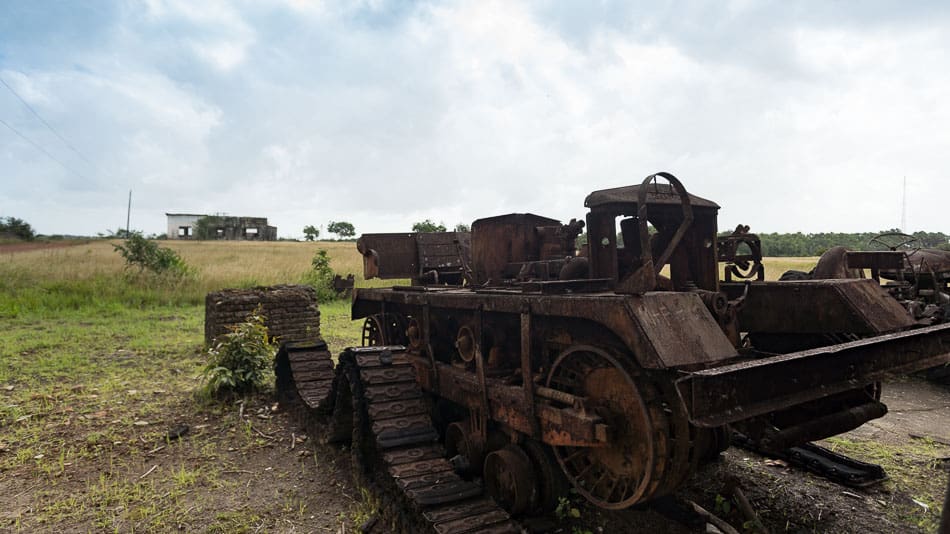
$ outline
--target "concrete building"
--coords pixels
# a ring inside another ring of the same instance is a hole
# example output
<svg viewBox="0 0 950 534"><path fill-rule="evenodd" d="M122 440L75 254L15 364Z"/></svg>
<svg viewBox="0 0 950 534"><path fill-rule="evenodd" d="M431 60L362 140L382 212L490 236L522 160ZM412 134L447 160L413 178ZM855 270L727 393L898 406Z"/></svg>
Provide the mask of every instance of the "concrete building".
<svg viewBox="0 0 950 534"><path fill-rule="evenodd" d="M266 217L237 217L221 215L213 215L174 213L166 213L167 219L167 239L198 239L200 231L198 221L204 219L205 234L202 238L212 240L261 240L272 241L277 239L277 228L269 225Z"/></svg>

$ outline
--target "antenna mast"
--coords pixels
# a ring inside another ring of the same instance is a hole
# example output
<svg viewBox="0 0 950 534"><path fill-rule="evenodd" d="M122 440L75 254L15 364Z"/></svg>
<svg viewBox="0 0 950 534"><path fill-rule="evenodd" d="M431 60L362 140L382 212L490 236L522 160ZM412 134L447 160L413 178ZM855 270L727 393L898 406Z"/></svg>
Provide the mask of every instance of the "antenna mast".
<svg viewBox="0 0 950 534"><path fill-rule="evenodd" d="M132 196L132 191L130 188L129 195L127 213L126 236L126 238L128 238L130 229L130 215Z"/></svg>

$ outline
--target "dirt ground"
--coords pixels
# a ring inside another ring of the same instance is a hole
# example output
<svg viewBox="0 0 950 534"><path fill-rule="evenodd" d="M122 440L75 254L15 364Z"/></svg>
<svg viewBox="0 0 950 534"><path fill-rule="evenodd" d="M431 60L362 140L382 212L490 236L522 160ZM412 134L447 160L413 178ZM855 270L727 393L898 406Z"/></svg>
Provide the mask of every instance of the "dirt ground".
<svg viewBox="0 0 950 534"><path fill-rule="evenodd" d="M706 532L706 523L690 524L688 517L664 511L671 502L674 508L689 499L724 518L740 532L755 532L730 498L727 486L736 485L743 490L769 532L891 533L898 532L934 532L939 521L939 502L927 502L922 495L929 491L941 497L946 484L950 462L950 388L909 377L886 385L883 398L890 406L889 414L854 431L823 442L825 446L866 461L881 463L889 471L890 479L868 488L849 488L740 448L731 448L716 462L707 466L693 476L685 488L662 505L653 505L617 512L601 511L584 506L579 498L571 499L581 517L573 521L568 512L551 518L557 532L576 534L589 532L672 533ZM337 465L345 464L344 456L338 456Z"/></svg>
<svg viewBox="0 0 950 534"><path fill-rule="evenodd" d="M355 488L349 474L349 454L345 449L323 445L308 435L299 418L275 409L270 398L262 397L247 403L197 410L191 398L170 403L145 425L132 424L122 438L111 443L108 464L85 465L81 458L55 465L49 477L37 477L31 466L1 474L0 530L13 531L87 532L92 528L107 531L288 532L352 532L371 513L364 494ZM939 521L939 503L914 502L923 483L946 485L950 437L950 388L907 378L885 387L884 400L891 406L888 416L823 444L841 449L844 444L867 444L847 453L876 462L875 450L889 451L884 466L895 470L888 481L866 489L847 488L741 449L731 448L719 460L697 472L674 500L690 499L721 516L743 533L746 520L730 502L725 486L731 481L741 486L770 532L930 532ZM705 532L705 525L688 526L662 515L654 505L617 513L590 509L574 498L579 520L563 512L555 532ZM89 428L108 423L108 407L99 411L64 419L48 417L65 443L95 440ZM148 402L167 393L142 391L130 394L128 402ZM179 440L165 440L168 430L186 424L190 430ZM141 505L152 499L167 509L159 516ZM0 442L0 454L12 454ZM84 508L86 513L75 515L75 508Z"/></svg>
<svg viewBox="0 0 950 534"><path fill-rule="evenodd" d="M921 483L933 482L944 488L950 462L950 388L908 377L886 385L883 398L890 408L889 414L854 431L821 444L868 461L879 461L892 471L890 480L867 488L849 488L740 448L730 448L719 460L696 473L685 488L671 500L675 505L689 499L725 518L741 532L753 530L728 497L727 485L734 484L743 489L769 532L807 532L864 533L931 532L939 521L939 503L924 503L916 492L922 489ZM298 471L285 471L294 482L293 490L306 492L309 484L318 501L347 510L335 513L326 510L323 517L302 518L295 528L325 529L334 527L332 519L337 518L336 528L342 532L344 522L340 518L365 518L370 508L356 504L360 496L353 489L348 474L347 451L317 445L317 457L325 460L320 464L299 461L303 453L297 452ZM577 521L565 523L569 516L551 518L557 532L581 533L586 532L706 532L705 524L688 525L689 520L671 519L657 504L620 512L607 512L584 506L579 499L573 499L582 515ZM276 443L270 451L254 461L273 465L294 455ZM289 426L292 434L295 421L281 414L277 421ZM860 447L842 451L842 444L869 444L867 449ZM878 457L875 451L882 451L886 459ZM912 467L910 475L905 472L908 465Z"/></svg>
<svg viewBox="0 0 950 534"><path fill-rule="evenodd" d="M134 422L121 438L105 445L111 450L106 461L87 462L80 458L58 463L47 477L38 476L32 464L0 475L0 532L79 532L102 531L129 532L352 532L363 496L351 485L347 453L313 442L286 413L275 411L267 399L232 405L228 410L210 409L196 413L190 398L166 411L151 414L147 425ZM98 435L77 421L56 432L65 442L86 443ZM108 425L108 409L89 416L100 425ZM189 430L178 440L169 440L167 434L186 425ZM145 402L154 395L142 392Z"/></svg>

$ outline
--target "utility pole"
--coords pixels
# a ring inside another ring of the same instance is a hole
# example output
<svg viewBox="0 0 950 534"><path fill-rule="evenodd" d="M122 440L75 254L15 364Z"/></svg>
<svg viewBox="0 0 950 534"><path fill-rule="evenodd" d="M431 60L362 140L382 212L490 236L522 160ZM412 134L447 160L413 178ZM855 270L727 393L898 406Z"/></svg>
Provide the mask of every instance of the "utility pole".
<svg viewBox="0 0 950 534"><path fill-rule="evenodd" d="M127 213L126 236L127 239L130 234L130 215L132 196L132 190L130 189L129 193Z"/></svg>

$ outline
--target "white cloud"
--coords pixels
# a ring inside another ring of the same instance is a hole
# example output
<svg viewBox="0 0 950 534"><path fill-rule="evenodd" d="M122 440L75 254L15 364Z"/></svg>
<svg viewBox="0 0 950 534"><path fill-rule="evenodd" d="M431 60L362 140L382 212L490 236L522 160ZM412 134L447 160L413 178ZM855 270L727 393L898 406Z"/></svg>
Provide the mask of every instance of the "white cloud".
<svg viewBox="0 0 950 534"><path fill-rule="evenodd" d="M205 0L198 2L186 0L145 0L148 15L154 23L159 25L172 24L184 22L197 29L185 41L196 56L217 69L224 71L230 71L245 61L249 49L255 42L256 36L254 31L241 14L231 3L217 0Z"/></svg>
<svg viewBox="0 0 950 534"><path fill-rule="evenodd" d="M695 193L721 203L723 229L744 221L758 231L870 230L894 226L899 178L906 174L913 190L908 199L914 227L940 231L950 112L944 96L950 89L950 74L944 70L948 31L932 16L918 24L841 24L736 0L720 20L696 5L650 12L611 4L596 19L586 16L553 24L537 8L515 3L403 4L276 1L264 4L151 0L142 15L132 8L121 15L111 41L80 56L82 61L27 68L0 62L4 77L18 89L113 177L97 185L103 199L128 186L149 194L139 205L154 212L146 230L161 231L163 210L247 211L270 217L284 235L298 235L303 225L350 219L360 231L406 231L414 221L429 218L449 225L507 211L531 211L564 219L583 216L582 198L591 190L636 182L656 170L674 171ZM69 180L21 143L4 153L17 173L35 177L49 195ZM31 222L42 231L49 212L38 208ZM0 100L0 113L15 112L17 103Z"/></svg>

